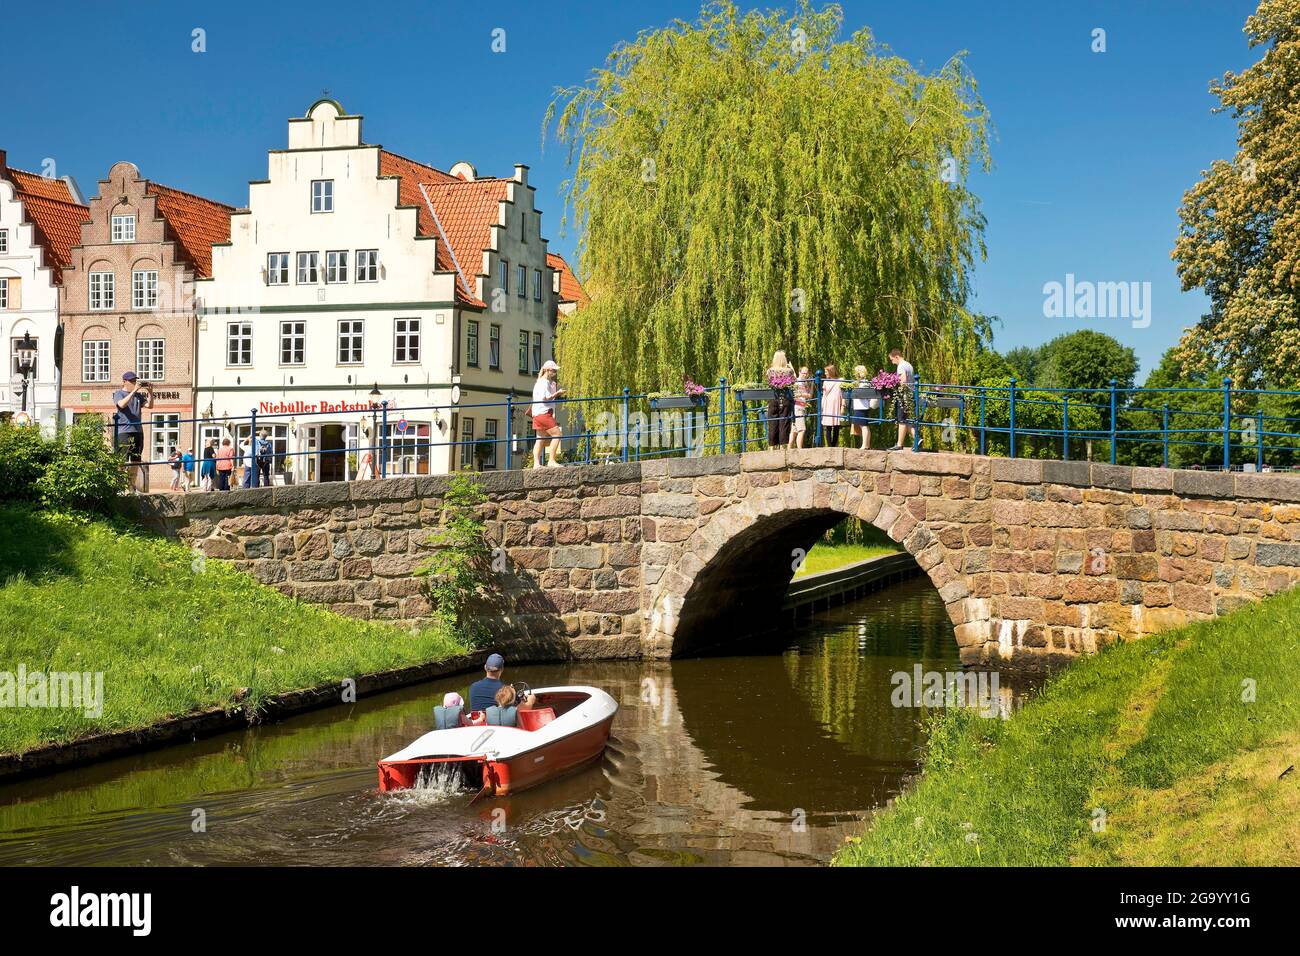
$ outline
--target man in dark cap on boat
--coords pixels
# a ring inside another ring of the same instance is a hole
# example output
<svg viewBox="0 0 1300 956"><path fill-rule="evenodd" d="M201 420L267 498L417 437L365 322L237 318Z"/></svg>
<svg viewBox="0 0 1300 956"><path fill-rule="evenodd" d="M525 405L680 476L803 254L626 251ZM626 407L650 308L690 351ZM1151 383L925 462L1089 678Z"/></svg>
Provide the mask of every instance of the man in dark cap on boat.
<svg viewBox="0 0 1300 956"><path fill-rule="evenodd" d="M469 709L473 711L484 711L488 708L496 705L496 694L504 685L502 678L505 662L503 655L493 652L485 661L485 677L471 684L469 691ZM533 706L535 699L533 695L529 695L524 702L526 707Z"/></svg>

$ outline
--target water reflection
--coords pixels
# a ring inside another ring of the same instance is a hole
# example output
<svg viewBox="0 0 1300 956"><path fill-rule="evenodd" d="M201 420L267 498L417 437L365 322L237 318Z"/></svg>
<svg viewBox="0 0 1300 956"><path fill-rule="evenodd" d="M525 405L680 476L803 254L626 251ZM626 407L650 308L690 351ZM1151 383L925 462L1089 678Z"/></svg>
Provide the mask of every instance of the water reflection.
<svg viewBox="0 0 1300 956"><path fill-rule="evenodd" d="M467 691L464 677L417 687L260 728L0 788L0 864L450 864L581 865L806 864L821 862L915 772L924 747L923 708L892 706L891 675L920 664L925 671L957 671L956 649L942 603L928 582L914 580L837 609L790 633L781 652L661 663L601 662L514 668L510 675L534 684L587 683L602 686L621 703L610 746L602 762L563 780L501 800L468 805L470 793L439 787L382 796L375 791L375 761L429 729L431 705L449 690ZM1005 693L1024 691L1001 674Z"/></svg>

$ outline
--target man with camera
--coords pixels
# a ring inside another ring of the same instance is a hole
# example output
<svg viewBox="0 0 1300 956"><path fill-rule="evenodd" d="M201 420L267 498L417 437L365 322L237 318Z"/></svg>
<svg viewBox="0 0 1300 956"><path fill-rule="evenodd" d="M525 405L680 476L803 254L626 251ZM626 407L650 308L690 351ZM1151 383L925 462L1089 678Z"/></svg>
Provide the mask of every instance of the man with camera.
<svg viewBox="0 0 1300 956"><path fill-rule="evenodd" d="M122 377L123 387L112 394L116 409L113 416L115 449L125 449L131 488L142 493L148 492L148 468L141 464L144 445L142 418L143 409L153 406L153 397L150 384L140 380L134 371L126 371Z"/></svg>

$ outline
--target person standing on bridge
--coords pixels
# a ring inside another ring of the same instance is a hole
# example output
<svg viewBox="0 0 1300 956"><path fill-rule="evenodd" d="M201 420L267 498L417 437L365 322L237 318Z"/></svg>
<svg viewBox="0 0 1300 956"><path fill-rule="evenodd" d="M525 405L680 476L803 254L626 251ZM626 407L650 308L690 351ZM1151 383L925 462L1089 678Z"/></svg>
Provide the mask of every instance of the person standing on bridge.
<svg viewBox="0 0 1300 956"><path fill-rule="evenodd" d="M554 416L554 401L565 394L565 390L558 388L556 381L560 367L552 360L548 360L542 366L533 390L533 399L529 412L533 420L533 427L537 435L533 458L535 467L543 468L543 451L549 441L550 452L548 466L559 467L562 430Z"/></svg>
<svg viewBox="0 0 1300 956"><path fill-rule="evenodd" d="M790 442L792 421L794 412L794 397L792 388L797 376L784 351L779 350L774 353L771 365L767 371L767 379L774 392L774 397L768 401L767 412L768 438L768 447L773 449L787 447Z"/></svg>
<svg viewBox="0 0 1300 956"><path fill-rule="evenodd" d="M893 400L893 413L898 426L898 439L892 450L911 449L910 441L913 431L910 413L915 376L914 366L903 358L902 351L898 348L892 348L888 356L896 366L900 382L894 393Z"/></svg>
<svg viewBox="0 0 1300 956"><path fill-rule="evenodd" d="M839 435L844 407L843 393L837 365L829 363L825 366L822 387L821 412L821 422L824 447L836 447L839 443Z"/></svg>

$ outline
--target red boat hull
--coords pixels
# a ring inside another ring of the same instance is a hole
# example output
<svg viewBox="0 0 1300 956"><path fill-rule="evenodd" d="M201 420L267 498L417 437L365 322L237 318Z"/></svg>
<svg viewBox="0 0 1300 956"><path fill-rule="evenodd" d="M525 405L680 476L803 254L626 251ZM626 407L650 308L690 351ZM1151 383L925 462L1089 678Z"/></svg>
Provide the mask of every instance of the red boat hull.
<svg viewBox="0 0 1300 956"><path fill-rule="evenodd" d="M421 771L432 764L478 763L482 769L481 783L486 795L504 796L542 784L598 759L602 754L609 738L613 719L613 714L605 720L527 751L505 759L490 759L482 756L421 758L402 761L378 762L379 788L381 792L414 787Z"/></svg>

